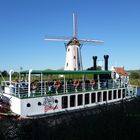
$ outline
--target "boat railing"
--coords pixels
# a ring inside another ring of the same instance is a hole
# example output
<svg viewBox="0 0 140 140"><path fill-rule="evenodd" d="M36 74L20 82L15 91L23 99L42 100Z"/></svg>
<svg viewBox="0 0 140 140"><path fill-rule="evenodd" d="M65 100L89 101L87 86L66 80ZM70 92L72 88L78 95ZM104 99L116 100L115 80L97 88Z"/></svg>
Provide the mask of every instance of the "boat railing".
<svg viewBox="0 0 140 140"><path fill-rule="evenodd" d="M16 96L20 96L19 97L22 95L23 96L27 96L28 90L28 82L24 82L20 81L22 82L12 81L13 82L7 81L5 81L1 83L1 89L3 93L12 94Z"/></svg>
<svg viewBox="0 0 140 140"><path fill-rule="evenodd" d="M136 96L137 94L137 86L135 85L128 85L127 92L128 96Z"/></svg>
<svg viewBox="0 0 140 140"><path fill-rule="evenodd" d="M73 93L88 91L92 91L102 89L116 88L120 87L124 87L127 85L118 85L118 83L114 83L114 85L112 80L111 80L99 82L92 83L91 80L87 80L83 81L84 80L79 80L79 81L74 83L74 81L69 81L70 80L66 81L59 81L61 82L55 85L54 82L55 81L45 81L39 82L41 81L31 82L30 91L30 95L31 97L35 96L50 95L64 94ZM4 87L5 85L5 91L3 92L7 93L12 94L18 97L24 98L25 97L29 97L28 94L29 90L28 87L28 82L23 81L19 82L13 82L9 83L7 80L6 84L3 83Z"/></svg>

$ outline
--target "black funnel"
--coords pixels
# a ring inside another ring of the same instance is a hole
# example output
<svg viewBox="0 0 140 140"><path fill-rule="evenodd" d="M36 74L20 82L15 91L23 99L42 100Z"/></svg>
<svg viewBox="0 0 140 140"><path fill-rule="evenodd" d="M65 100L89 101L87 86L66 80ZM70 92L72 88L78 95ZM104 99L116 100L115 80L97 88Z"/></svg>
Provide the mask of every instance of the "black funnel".
<svg viewBox="0 0 140 140"><path fill-rule="evenodd" d="M104 68L106 70L108 70L108 61L109 55L104 55L104 65L105 63Z"/></svg>
<svg viewBox="0 0 140 140"><path fill-rule="evenodd" d="M97 70L97 56L93 56L93 70Z"/></svg>

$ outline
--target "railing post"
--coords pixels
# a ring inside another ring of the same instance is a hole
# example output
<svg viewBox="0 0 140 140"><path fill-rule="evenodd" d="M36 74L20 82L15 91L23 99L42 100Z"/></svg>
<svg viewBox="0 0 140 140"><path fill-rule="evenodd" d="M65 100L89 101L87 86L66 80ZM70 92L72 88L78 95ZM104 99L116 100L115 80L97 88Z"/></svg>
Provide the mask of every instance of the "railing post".
<svg viewBox="0 0 140 140"><path fill-rule="evenodd" d="M113 77L112 82L112 88L115 88L115 79Z"/></svg>
<svg viewBox="0 0 140 140"><path fill-rule="evenodd" d="M100 76L98 74L98 89L102 88L100 86Z"/></svg>
<svg viewBox="0 0 140 140"><path fill-rule="evenodd" d="M64 83L63 92L66 93L67 91L67 82L64 74L63 78L64 76Z"/></svg>
<svg viewBox="0 0 140 140"><path fill-rule="evenodd" d="M47 81L44 81L44 93L45 95L47 91L46 82Z"/></svg>
<svg viewBox="0 0 140 140"><path fill-rule="evenodd" d="M30 94L31 90L30 92L31 84L31 75L32 69L29 70L28 81L28 97L30 97L30 96L31 92Z"/></svg>
<svg viewBox="0 0 140 140"><path fill-rule="evenodd" d="M82 81L82 91L85 91L85 76L83 74Z"/></svg>
<svg viewBox="0 0 140 140"><path fill-rule="evenodd" d="M9 82L11 86L12 77L12 73L15 71L11 70L10 69L9 76Z"/></svg>
<svg viewBox="0 0 140 140"><path fill-rule="evenodd" d="M41 75L41 96L42 94L42 88L43 90L42 86L43 84L42 81L43 83L42 76L42 72Z"/></svg>

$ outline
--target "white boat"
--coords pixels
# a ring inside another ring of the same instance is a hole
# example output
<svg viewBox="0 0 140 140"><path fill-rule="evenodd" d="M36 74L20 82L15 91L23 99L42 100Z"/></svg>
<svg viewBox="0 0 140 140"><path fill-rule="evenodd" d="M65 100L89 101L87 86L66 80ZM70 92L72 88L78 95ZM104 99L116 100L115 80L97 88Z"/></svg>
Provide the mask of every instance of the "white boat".
<svg viewBox="0 0 140 140"><path fill-rule="evenodd" d="M103 70L77 71L68 71L46 70L29 70L20 72L20 77L23 78L16 81L12 81L10 77L11 81L7 81L2 83L3 92L3 96L9 97L11 111L23 117L28 117L37 116L48 115L60 112L83 109L89 107L93 107L102 104L110 103L119 101L123 99L124 100L128 98L135 97L137 93L136 87L133 87L122 81L116 81L116 79L111 77L112 71Z"/></svg>
<svg viewBox="0 0 140 140"><path fill-rule="evenodd" d="M82 40L77 39L75 29L75 21L74 23L74 36L71 40L59 38L55 39L47 39L50 40L61 40L68 41L66 45L66 57L65 70L35 70L29 69L31 70L21 71L20 74L19 79L15 81L12 77L12 70L10 71L9 76L9 81L3 81L1 87L1 92L3 97L8 97L11 111L18 115L22 117L44 116L51 115L57 113L61 113L67 111L74 111L88 108L97 106L103 104L107 104L124 100L128 98L135 97L137 93L137 87L133 87L129 85L129 79L127 73L123 70L121 70L122 74L118 72L116 67L110 71L108 68L108 55L105 55L104 58L105 65L104 70L97 70L97 56L93 56L94 63L93 70L83 70L81 54L80 50L81 46L80 42L91 42L100 43L103 41L95 40ZM73 22L75 20L75 16L73 16Z"/></svg>

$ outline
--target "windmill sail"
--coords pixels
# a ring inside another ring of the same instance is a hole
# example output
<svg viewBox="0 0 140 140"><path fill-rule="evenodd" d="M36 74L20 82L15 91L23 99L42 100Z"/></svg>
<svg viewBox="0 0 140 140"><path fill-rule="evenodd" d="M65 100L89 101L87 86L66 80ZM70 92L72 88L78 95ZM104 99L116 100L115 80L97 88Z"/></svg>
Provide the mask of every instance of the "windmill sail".
<svg viewBox="0 0 140 140"><path fill-rule="evenodd" d="M83 69L82 62L81 47L81 41L82 43L87 42L98 43L102 43L104 42L100 40L96 40L82 39L77 39L77 34L76 17L74 13L73 15L73 38L69 39L71 38L64 38L66 37L62 38L58 37L59 38L45 38L45 40L54 41L64 41L64 42L66 41L67 42L66 47L66 57L64 70L81 70Z"/></svg>

